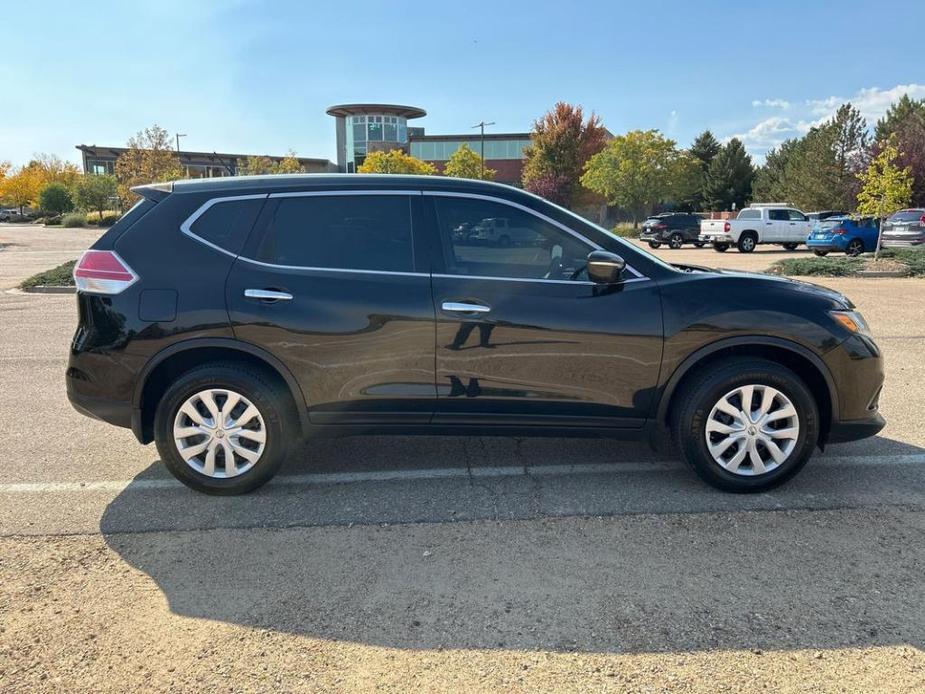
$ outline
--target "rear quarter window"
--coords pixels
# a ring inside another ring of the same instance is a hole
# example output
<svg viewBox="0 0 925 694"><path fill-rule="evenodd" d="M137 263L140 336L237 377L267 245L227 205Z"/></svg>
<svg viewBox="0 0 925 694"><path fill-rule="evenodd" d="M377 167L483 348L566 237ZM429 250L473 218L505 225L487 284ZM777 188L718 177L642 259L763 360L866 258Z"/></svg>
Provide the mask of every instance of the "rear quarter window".
<svg viewBox="0 0 925 694"><path fill-rule="evenodd" d="M249 199L218 201L213 203L190 224L183 227L192 234L209 243L233 254L239 254L256 220L265 200L263 196L258 199Z"/></svg>
<svg viewBox="0 0 925 694"><path fill-rule="evenodd" d="M761 220L761 210L755 209L746 209L740 211L736 219L745 220Z"/></svg>

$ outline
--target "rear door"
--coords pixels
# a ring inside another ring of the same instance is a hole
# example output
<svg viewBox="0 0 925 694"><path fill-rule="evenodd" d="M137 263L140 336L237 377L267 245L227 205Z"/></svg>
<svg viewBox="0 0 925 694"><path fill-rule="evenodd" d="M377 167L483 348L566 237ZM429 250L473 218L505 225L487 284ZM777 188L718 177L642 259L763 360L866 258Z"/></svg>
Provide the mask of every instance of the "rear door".
<svg viewBox="0 0 925 694"><path fill-rule="evenodd" d="M788 225L786 229L787 241L793 243L805 243L811 227L808 217L799 210L791 209L787 209L788 219Z"/></svg>
<svg viewBox="0 0 925 694"><path fill-rule="evenodd" d="M661 357L662 325L658 285L628 268L625 283L604 287L589 282L583 268L588 253L597 247L557 222L509 201L478 195L425 192L440 242L433 264L434 301L437 313L436 346L437 408L434 423L604 426L622 428L641 427L651 402ZM487 217L506 217L512 226L532 231L511 245L466 241L451 233L455 227Z"/></svg>
<svg viewBox="0 0 925 694"><path fill-rule="evenodd" d="M420 265L422 255L415 243L417 231L412 226L412 209L422 201L419 191L327 191L271 194L241 257L235 262L226 285L227 303L236 337L270 351L287 366L299 382L308 402L310 422L324 424L417 423L429 421L435 405L434 362L434 315L429 272Z"/></svg>

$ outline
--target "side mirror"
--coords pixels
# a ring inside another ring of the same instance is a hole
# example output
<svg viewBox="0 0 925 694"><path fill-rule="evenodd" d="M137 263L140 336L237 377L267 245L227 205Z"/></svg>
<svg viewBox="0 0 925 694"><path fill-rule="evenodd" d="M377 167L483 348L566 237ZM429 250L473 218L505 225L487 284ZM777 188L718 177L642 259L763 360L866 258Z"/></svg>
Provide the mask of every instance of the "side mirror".
<svg viewBox="0 0 925 694"><path fill-rule="evenodd" d="M595 250L590 253L587 258L587 270L590 280L595 283L602 284L611 284L621 281L626 264L623 258L611 252L600 250Z"/></svg>

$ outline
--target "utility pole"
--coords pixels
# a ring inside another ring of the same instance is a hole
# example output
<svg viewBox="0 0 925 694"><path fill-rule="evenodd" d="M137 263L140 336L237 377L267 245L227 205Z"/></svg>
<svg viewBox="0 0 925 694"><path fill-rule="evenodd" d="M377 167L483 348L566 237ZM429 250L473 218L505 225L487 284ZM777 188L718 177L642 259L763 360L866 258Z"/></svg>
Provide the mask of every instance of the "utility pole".
<svg viewBox="0 0 925 694"><path fill-rule="evenodd" d="M481 172L481 179L484 180L485 174L485 154L484 149L485 139L485 127L496 124L493 122L486 122L483 120L478 124L475 125L471 128L480 128L481 134L480 138Z"/></svg>
<svg viewBox="0 0 925 694"><path fill-rule="evenodd" d="M180 147L180 138L182 137L186 137L187 135L186 134L176 133L176 152L179 157Z"/></svg>

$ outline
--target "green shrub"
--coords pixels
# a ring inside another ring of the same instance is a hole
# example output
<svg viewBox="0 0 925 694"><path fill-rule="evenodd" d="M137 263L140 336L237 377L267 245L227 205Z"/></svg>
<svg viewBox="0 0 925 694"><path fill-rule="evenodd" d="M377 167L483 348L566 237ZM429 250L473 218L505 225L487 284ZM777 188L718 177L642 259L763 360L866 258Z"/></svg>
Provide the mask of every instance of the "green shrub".
<svg viewBox="0 0 925 694"><path fill-rule="evenodd" d="M850 276L856 274L858 270L862 269L867 260L861 258L839 257L834 258L822 257L814 257L810 258L789 258L780 260L773 264L770 270L772 273L793 276L816 276L839 277Z"/></svg>
<svg viewBox="0 0 925 694"><path fill-rule="evenodd" d="M62 225L67 228L74 228L85 227L87 222L85 214L77 212L75 213L70 213L63 216L62 221Z"/></svg>
<svg viewBox="0 0 925 694"><path fill-rule="evenodd" d="M925 276L925 248L887 248L881 250L880 257L893 259L906 264L909 268L911 275L919 277Z"/></svg>
<svg viewBox="0 0 925 694"><path fill-rule="evenodd" d="M617 236L625 238L638 238L640 231L639 227L634 229L632 223L621 223L613 226L612 232Z"/></svg>
<svg viewBox="0 0 925 694"><path fill-rule="evenodd" d="M57 267L32 276L25 280L20 284L20 288L26 288L40 286L74 286L73 277L72 273L76 261L70 261Z"/></svg>
<svg viewBox="0 0 925 694"><path fill-rule="evenodd" d="M101 226L106 226L106 227L114 225L121 217L121 215L117 213L104 213L103 218L97 223Z"/></svg>
<svg viewBox="0 0 925 694"><path fill-rule="evenodd" d="M62 224L63 216L58 214L57 216L52 216L48 217L44 220L45 226L56 226Z"/></svg>

